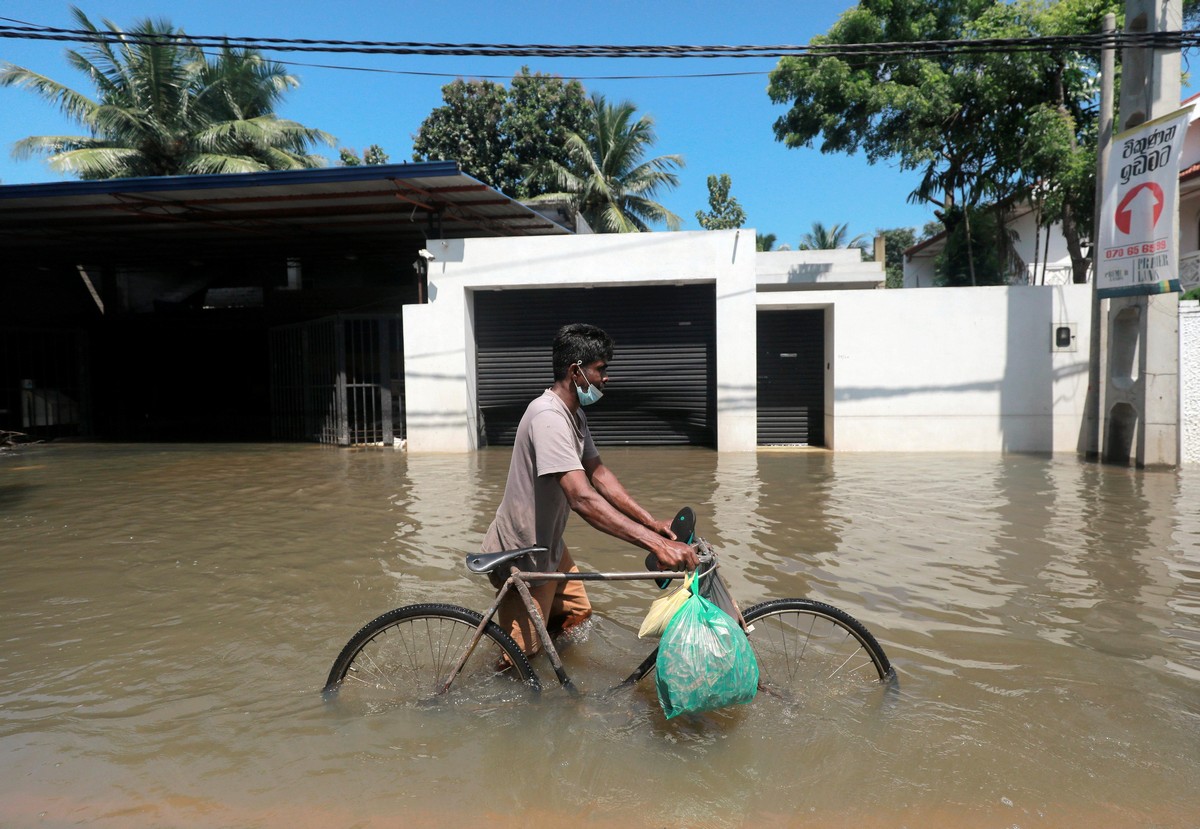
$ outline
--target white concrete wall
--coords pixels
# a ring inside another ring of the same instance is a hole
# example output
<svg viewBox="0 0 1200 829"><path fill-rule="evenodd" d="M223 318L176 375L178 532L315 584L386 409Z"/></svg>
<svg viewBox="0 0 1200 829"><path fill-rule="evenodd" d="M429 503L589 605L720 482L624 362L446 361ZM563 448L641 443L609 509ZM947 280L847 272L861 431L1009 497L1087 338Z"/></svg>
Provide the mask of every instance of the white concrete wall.
<svg viewBox="0 0 1200 829"><path fill-rule="evenodd" d="M1008 228L1018 234L1013 246L1025 264L1025 276L1027 284L1036 285L1068 284L1072 280L1072 265L1067 244L1058 224L1039 230L1034 211L1028 210L1009 221Z"/></svg>
<svg viewBox="0 0 1200 829"><path fill-rule="evenodd" d="M1181 448L1181 463L1186 464L1200 464L1200 301L1183 301L1179 307L1180 372L1181 382L1180 398Z"/></svg>
<svg viewBox="0 0 1200 829"><path fill-rule="evenodd" d="M934 287L936 257L942 246L936 244L923 249L917 254L911 258L905 257L903 264L903 288L927 288Z"/></svg>
<svg viewBox="0 0 1200 829"><path fill-rule="evenodd" d="M1200 190L1196 189L1196 182L1186 182L1181 185L1180 191L1179 214L1179 249L1182 256L1200 249Z"/></svg>
<svg viewBox="0 0 1200 829"><path fill-rule="evenodd" d="M1183 102L1183 106L1192 105L1193 107L1188 119L1188 126L1180 158L1180 168L1185 169L1200 162L1200 131L1197 127L1197 121L1200 121L1200 106L1195 105L1200 102L1200 96L1193 96Z"/></svg>
<svg viewBox="0 0 1200 829"><path fill-rule="evenodd" d="M472 292L485 290L716 282L717 373L717 441L721 451L754 451L756 441L755 231L744 229L727 231L451 240L430 241L426 247L436 258L430 263L428 304L404 307L405 374L408 448L414 452L464 452L476 448L477 437Z"/></svg>
<svg viewBox="0 0 1200 829"><path fill-rule="evenodd" d="M717 440L721 451L753 451L756 444L756 309L821 308L826 318L826 439L838 451L1076 452L1083 419L1087 385L1090 285L961 288L930 291L755 290L754 231L729 231L434 241L429 281L430 303L404 308L407 433L411 452L464 452L477 448L472 292L484 290L715 282L717 338ZM1075 325L1074 351L1051 350L1053 324Z"/></svg>
<svg viewBox="0 0 1200 829"><path fill-rule="evenodd" d="M1076 452L1083 418L1087 384L1090 285L945 289L940 291L805 292L801 294L759 294L759 308L826 308L832 323L832 347L827 352L827 432L831 447L838 451L897 451ZM1051 352L1052 323L1076 325L1075 351Z"/></svg>
<svg viewBox="0 0 1200 829"><path fill-rule="evenodd" d="M756 280L760 289L866 288L871 289L881 286L886 278L884 262L863 261L858 248L849 249L758 252L756 256Z"/></svg>

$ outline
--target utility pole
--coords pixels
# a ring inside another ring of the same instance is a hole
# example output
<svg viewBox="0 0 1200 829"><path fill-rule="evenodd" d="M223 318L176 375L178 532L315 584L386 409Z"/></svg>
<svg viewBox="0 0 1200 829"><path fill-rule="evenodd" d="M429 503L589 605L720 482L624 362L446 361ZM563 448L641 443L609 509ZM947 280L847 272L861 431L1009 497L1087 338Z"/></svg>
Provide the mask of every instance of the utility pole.
<svg viewBox="0 0 1200 829"><path fill-rule="evenodd" d="M1098 122L1096 176L1096 192L1093 221L1091 306L1088 391L1085 404L1085 434L1084 445L1085 457L1090 461L1100 460L1102 445L1100 436L1104 410L1102 406L1103 394L1101 360L1104 353L1102 346L1102 307L1098 292L1100 268L1100 249L1099 240L1103 195L1106 191L1105 181L1108 153L1112 142L1114 118L1115 62L1115 46L1107 45L1102 49L1100 70L1101 94ZM1110 13L1105 16L1103 23L1103 35L1110 36L1116 33L1116 16Z"/></svg>
<svg viewBox="0 0 1200 829"><path fill-rule="evenodd" d="M1103 367L1099 405L1103 461L1120 464L1135 463L1137 467L1178 466L1180 453L1178 327L1178 293L1167 293L1147 296L1112 297L1100 311L1100 331L1093 329L1092 338L1099 337ZM1118 131L1124 131L1179 110L1181 89L1181 64L1179 47L1167 49L1138 46L1123 48ZM1127 33L1179 31L1182 27L1182 0L1125 0ZM1164 205L1174 220L1177 244L1178 195L1173 204Z"/></svg>

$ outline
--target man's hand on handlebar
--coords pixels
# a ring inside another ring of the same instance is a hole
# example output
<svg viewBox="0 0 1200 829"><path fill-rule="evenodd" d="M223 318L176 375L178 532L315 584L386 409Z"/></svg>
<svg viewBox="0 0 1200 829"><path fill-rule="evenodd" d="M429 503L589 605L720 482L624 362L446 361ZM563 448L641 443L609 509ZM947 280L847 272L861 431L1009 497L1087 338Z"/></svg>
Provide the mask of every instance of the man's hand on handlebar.
<svg viewBox="0 0 1200 829"><path fill-rule="evenodd" d="M695 547L675 540L666 540L653 551L660 571L678 571L682 570L693 571L699 566Z"/></svg>
<svg viewBox="0 0 1200 829"><path fill-rule="evenodd" d="M677 536L672 529L672 519L661 520L655 519L649 526L653 531L666 538L672 540L677 540Z"/></svg>

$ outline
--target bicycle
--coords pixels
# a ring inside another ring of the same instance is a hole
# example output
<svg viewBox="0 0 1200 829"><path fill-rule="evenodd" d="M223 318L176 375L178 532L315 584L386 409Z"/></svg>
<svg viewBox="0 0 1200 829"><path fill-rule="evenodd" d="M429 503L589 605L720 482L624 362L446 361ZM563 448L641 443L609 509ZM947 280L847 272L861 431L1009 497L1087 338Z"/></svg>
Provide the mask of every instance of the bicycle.
<svg viewBox="0 0 1200 829"><path fill-rule="evenodd" d="M423 702L455 692L476 699L511 693L516 679L537 693L543 688L527 654L492 618L508 590L517 590L529 612L543 648L561 686L573 694L580 693L568 675L553 640L528 589L529 582L548 580L618 581L627 580L656 580L661 588L688 574L680 572L567 573L527 572L512 562L546 548L531 547L488 554L467 555L468 570L484 576L507 565L510 574L483 615L459 606L437 603L414 604L394 609L370 621L352 637L336 658L323 689L327 699L349 690L410 702ZM895 686L896 672L875 638L863 624L839 608L804 597L762 601L743 612L732 606L751 642L760 669L759 691L784 700L799 699L818 691L842 693L876 685ZM705 540L694 535L695 513L685 507L676 515L676 536L696 545L705 577L718 578L716 553ZM658 653L656 649L613 691L633 685L654 669Z"/></svg>

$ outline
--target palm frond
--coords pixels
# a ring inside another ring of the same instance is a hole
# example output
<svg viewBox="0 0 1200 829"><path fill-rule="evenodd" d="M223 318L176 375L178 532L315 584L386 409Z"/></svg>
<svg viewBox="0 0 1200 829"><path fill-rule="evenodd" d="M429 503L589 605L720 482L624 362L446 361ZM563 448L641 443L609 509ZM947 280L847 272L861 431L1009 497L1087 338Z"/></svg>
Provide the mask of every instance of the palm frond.
<svg viewBox="0 0 1200 829"><path fill-rule="evenodd" d="M164 20L142 20L128 34L107 19L96 25L81 10L72 9L80 27L99 36L67 54L69 64L87 76L99 94L94 99L22 67L0 64L0 86L23 86L53 104L92 134L92 139L75 136L34 136L17 143L14 152L21 157L44 155L51 167L87 178L301 168L320 166L324 161L308 151L318 145L336 146L336 140L329 133L276 117L273 110L286 91L299 83L283 66L249 50L225 49L212 60L183 37L183 32Z"/></svg>
<svg viewBox="0 0 1200 829"><path fill-rule="evenodd" d="M94 100L58 82L27 69L6 63L0 70L0 86L24 87L51 103L57 106L64 115L83 126L89 126L91 112L99 105Z"/></svg>

